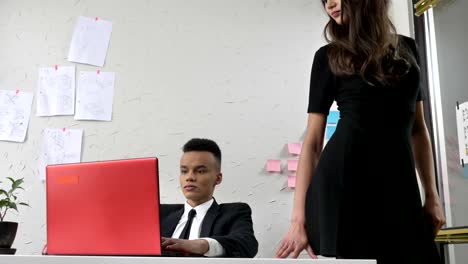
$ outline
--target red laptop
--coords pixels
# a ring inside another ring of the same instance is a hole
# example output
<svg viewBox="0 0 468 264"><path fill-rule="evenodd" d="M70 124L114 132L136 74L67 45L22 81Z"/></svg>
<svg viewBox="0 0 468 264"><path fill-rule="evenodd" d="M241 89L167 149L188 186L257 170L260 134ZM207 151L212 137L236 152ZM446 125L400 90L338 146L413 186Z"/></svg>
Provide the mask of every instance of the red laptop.
<svg viewBox="0 0 468 264"><path fill-rule="evenodd" d="M159 204L158 163L157 158L134 159L81 163L74 164L50 165L46 167L47 191L47 254L66 255L161 255Z"/></svg>

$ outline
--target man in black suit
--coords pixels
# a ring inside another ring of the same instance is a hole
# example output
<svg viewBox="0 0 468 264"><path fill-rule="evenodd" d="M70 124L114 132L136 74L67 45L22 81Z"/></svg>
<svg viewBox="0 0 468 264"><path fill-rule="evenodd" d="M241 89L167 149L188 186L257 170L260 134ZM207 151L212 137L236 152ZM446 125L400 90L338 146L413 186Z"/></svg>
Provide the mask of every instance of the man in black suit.
<svg viewBox="0 0 468 264"><path fill-rule="evenodd" d="M160 208L162 245L163 250L178 251L202 255L209 257L238 257L251 258L255 256L258 250L258 243L254 235L250 206L244 203L230 203L218 204L213 197L214 187L222 182L221 163L221 152L218 146L214 141L206 139L192 139L184 145L180 165L180 185L186 200L186 204L162 204Z"/></svg>

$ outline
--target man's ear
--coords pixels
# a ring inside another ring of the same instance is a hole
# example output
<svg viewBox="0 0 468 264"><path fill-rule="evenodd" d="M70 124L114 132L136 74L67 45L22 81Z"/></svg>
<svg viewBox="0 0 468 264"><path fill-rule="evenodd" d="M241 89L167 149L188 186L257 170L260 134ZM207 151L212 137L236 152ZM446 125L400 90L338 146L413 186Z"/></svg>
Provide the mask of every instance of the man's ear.
<svg viewBox="0 0 468 264"><path fill-rule="evenodd" d="M221 172L217 174L216 179L215 185L219 185L222 181L222 178L223 176Z"/></svg>

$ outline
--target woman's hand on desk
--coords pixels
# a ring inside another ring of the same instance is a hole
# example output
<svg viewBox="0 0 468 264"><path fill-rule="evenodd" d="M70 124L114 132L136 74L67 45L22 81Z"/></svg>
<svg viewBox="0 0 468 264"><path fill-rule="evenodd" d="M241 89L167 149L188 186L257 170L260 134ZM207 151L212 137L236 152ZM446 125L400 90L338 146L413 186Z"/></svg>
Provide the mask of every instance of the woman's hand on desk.
<svg viewBox="0 0 468 264"><path fill-rule="evenodd" d="M292 258L297 258L301 252L305 249L310 257L314 259L317 258L308 242L305 229L304 224L296 223L291 223L288 233L286 235L283 239L274 257L281 258L287 258L290 254Z"/></svg>
<svg viewBox="0 0 468 264"><path fill-rule="evenodd" d="M207 241L203 239L188 240L162 237L162 248L163 250L174 251L184 252L203 255L204 254L209 251L209 245Z"/></svg>

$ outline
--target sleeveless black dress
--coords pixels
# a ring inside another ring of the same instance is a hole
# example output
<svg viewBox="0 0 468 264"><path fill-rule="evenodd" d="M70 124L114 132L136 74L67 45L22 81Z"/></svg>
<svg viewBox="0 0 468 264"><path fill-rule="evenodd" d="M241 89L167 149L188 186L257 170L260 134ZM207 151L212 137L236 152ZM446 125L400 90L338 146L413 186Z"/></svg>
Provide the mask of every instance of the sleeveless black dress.
<svg viewBox="0 0 468 264"><path fill-rule="evenodd" d="M429 221L423 212L416 175L411 143L411 133L414 120L416 102L422 100L420 88L420 76L416 46L414 40L400 35L400 48L406 50L411 67L406 75L391 87L370 86L358 75L346 77L334 76L329 67L327 51L328 45L321 48L316 52L312 68L308 112L328 114L331 104L336 100L340 114L340 118L335 132L323 150L306 195L306 226L309 243L316 254L341 258L366 259L377 259L379 263L441 263L434 241Z"/></svg>

